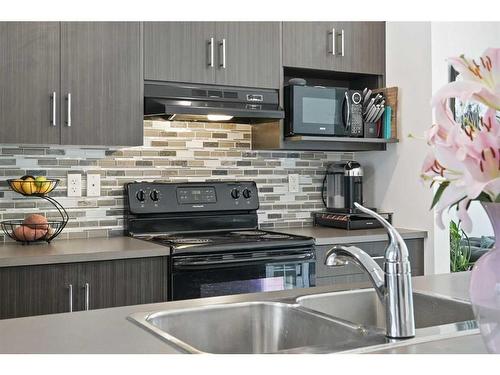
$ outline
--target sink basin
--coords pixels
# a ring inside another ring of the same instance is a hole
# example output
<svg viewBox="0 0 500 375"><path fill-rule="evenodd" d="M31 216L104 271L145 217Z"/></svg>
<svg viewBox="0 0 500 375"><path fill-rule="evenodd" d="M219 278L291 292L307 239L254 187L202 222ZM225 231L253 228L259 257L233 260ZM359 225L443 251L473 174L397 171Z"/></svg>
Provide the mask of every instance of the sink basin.
<svg viewBox="0 0 500 375"><path fill-rule="evenodd" d="M363 289L361 290L320 294L301 297L297 299L297 303L305 308L348 321L366 326L370 326L385 329L385 310L383 306L380 302L374 289ZM437 326L454 323L473 320L474 317L471 305L464 301L423 293L413 292L415 323L416 329Z"/></svg>
<svg viewBox="0 0 500 375"><path fill-rule="evenodd" d="M316 313L306 311L295 305L273 302L249 302L223 305L217 305L144 314L132 314L131 319L181 350L190 353L313 353L342 351L372 345L387 343L383 331L366 329Z"/></svg>

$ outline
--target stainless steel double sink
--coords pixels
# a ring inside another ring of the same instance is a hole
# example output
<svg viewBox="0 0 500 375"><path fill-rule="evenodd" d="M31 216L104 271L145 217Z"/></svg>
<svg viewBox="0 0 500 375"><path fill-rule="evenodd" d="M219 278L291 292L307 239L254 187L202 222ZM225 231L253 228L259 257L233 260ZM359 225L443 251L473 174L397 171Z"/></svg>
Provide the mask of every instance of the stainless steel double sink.
<svg viewBox="0 0 500 375"><path fill-rule="evenodd" d="M365 352L393 345L406 345L417 342L436 340L454 333L461 334L467 331L471 333L478 331L470 304L464 301L426 293L414 292L414 305L417 333L416 338L403 341L393 341L385 338L385 322L384 309L373 289L362 289L353 291L338 292L310 295L297 298L293 303L273 302L250 302L215 305L184 309L132 314L129 318L183 352L192 353L325 353L353 351Z"/></svg>

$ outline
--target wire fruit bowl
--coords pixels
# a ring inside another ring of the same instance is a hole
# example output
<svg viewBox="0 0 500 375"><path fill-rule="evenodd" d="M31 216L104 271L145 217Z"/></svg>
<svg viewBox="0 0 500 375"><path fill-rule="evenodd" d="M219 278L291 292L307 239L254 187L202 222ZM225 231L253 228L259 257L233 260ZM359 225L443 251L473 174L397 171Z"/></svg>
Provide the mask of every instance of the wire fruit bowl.
<svg viewBox="0 0 500 375"><path fill-rule="evenodd" d="M8 179L7 181L11 189L16 192L25 196L35 196L42 197L48 194L53 191L58 184L60 180L58 179L50 179L36 180L32 178L30 179Z"/></svg>
<svg viewBox="0 0 500 375"><path fill-rule="evenodd" d="M16 241L26 244L45 241L50 243L52 239L59 235L66 225L66 221L57 220L34 224L34 223L27 224L22 220L12 220L8 221L4 221L0 223L3 231L6 235Z"/></svg>
<svg viewBox="0 0 500 375"><path fill-rule="evenodd" d="M27 217L23 220L9 220L0 222L0 225L5 235L21 243L26 244L45 241L49 243L62 232L69 220L69 215L63 206L57 201L49 196L48 193L52 192L59 183L60 179L50 179L43 176L35 178L32 176L25 176L18 179L8 179L7 181L10 188L15 192L28 197L36 197L45 200L55 207L62 220L54 220L48 221L45 216L37 214L33 214Z"/></svg>

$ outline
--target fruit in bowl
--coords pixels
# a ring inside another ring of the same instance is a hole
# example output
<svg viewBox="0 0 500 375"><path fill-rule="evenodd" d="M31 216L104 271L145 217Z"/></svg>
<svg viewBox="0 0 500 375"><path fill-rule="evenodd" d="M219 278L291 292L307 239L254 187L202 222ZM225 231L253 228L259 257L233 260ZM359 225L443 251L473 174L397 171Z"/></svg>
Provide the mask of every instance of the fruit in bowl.
<svg viewBox="0 0 500 375"><path fill-rule="evenodd" d="M35 177L28 175L21 177L22 182L21 183L21 188L24 193L24 194L31 195L37 192L37 188L35 184Z"/></svg>
<svg viewBox="0 0 500 375"><path fill-rule="evenodd" d="M47 219L43 215L35 214L31 214L24 219L23 223L14 228L13 233L15 238L21 241L26 241L26 242L39 240L45 238L49 232L50 228Z"/></svg>
<svg viewBox="0 0 500 375"><path fill-rule="evenodd" d="M47 193L51 188L52 184L50 181L49 182L45 176L39 176L35 178L35 184L38 193L43 193L41 194Z"/></svg>
<svg viewBox="0 0 500 375"><path fill-rule="evenodd" d="M48 228L48 221L45 216L38 214L30 214L24 219L23 224L26 225L32 229L42 229L46 231Z"/></svg>
<svg viewBox="0 0 500 375"><path fill-rule="evenodd" d="M19 225L14 229L13 234L16 239L20 241L24 241L28 242L37 240L42 239L45 235L46 237L47 230L33 229L25 225Z"/></svg>
<svg viewBox="0 0 500 375"><path fill-rule="evenodd" d="M51 192L57 184L58 180L50 179L44 176L40 176L36 177L30 175L26 175L22 177L17 179L8 180L11 188L15 191L22 194L27 195L32 195L37 194L44 195Z"/></svg>

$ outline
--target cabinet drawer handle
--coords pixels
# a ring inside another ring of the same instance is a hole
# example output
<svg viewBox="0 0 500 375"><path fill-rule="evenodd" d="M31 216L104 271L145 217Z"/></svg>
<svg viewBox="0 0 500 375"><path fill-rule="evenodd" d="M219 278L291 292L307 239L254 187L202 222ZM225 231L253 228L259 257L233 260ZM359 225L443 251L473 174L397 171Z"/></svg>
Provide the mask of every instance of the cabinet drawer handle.
<svg viewBox="0 0 500 375"><path fill-rule="evenodd" d="M208 43L209 51L208 58L208 62L207 64L208 66L213 68L214 66L214 39L215 38L211 37Z"/></svg>
<svg viewBox="0 0 500 375"><path fill-rule="evenodd" d="M68 295L69 303L68 308L69 312L73 312L73 288L72 284L69 284L68 287Z"/></svg>
<svg viewBox="0 0 500 375"><path fill-rule="evenodd" d="M67 104L67 118L66 125L69 127L71 127L71 93L68 93L67 96L66 100Z"/></svg>
<svg viewBox="0 0 500 375"><path fill-rule="evenodd" d="M52 106L52 112L51 125L55 127L56 125L56 118L57 104L56 99L57 95L55 91L53 91L51 96Z"/></svg>
<svg viewBox="0 0 500 375"><path fill-rule="evenodd" d="M90 310L90 287L89 283L85 283L84 285L85 295L85 310Z"/></svg>
<svg viewBox="0 0 500 375"><path fill-rule="evenodd" d="M344 56L345 55L345 51L344 46L345 48L344 37L344 31L342 28L341 33L341 56Z"/></svg>
<svg viewBox="0 0 500 375"><path fill-rule="evenodd" d="M226 67L226 40L224 37L220 43L221 53L222 51L222 57L220 65L221 68L225 69Z"/></svg>
<svg viewBox="0 0 500 375"><path fill-rule="evenodd" d="M332 31L327 34L331 35L332 40L331 45L331 50L329 52L333 55L335 56L336 52L336 35L335 28L332 28Z"/></svg>

